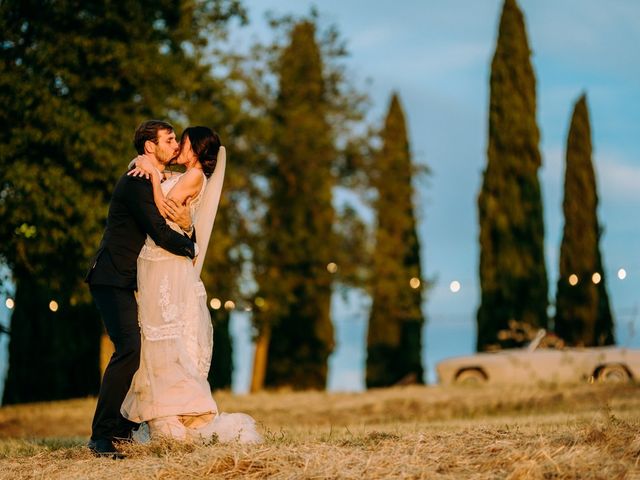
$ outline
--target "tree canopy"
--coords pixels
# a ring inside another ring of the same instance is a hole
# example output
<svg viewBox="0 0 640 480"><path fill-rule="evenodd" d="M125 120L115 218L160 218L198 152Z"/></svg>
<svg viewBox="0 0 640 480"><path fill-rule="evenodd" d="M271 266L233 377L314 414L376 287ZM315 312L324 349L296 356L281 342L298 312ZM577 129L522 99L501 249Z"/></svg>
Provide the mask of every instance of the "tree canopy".
<svg viewBox="0 0 640 480"><path fill-rule="evenodd" d="M477 349L482 350L504 346L512 346L523 343L509 336L510 324L518 323L536 327L547 327L548 283L545 263L543 211L538 173L542 161L538 147L540 135L536 120L536 84L523 16L515 0L505 0L500 21L497 44L491 67L490 87L488 162L483 174L483 181L478 200L480 231L480 271L481 303L477 316L478 328Z"/></svg>
<svg viewBox="0 0 640 480"><path fill-rule="evenodd" d="M143 118L165 118L179 125L192 121L189 114L210 102L215 83L201 55L208 42L218 37L232 18L244 19L244 11L237 0L116 3L101 0L48 2L10 1L0 3L0 29L2 33L0 75L0 127L0 260L10 268L16 290L16 304L11 323L10 365L4 400L10 402L50 399L96 392L98 383L97 337L101 329L82 279L102 232L111 188L135 152L131 145L133 130ZM52 298L59 305L55 315L48 306ZM209 116L207 124L215 124L223 115ZM73 369L80 379L66 374ZM39 387L33 387L34 378L39 378ZM25 351L39 353L24 356Z"/></svg>
<svg viewBox="0 0 640 480"><path fill-rule="evenodd" d="M592 158L591 130L586 95L582 95L575 103L567 140L563 209L565 221L560 253L560 264L556 300L555 331L567 344L585 346L608 345L613 343L613 321L606 286L606 276L603 266L599 243L602 231L597 216L598 199L595 174Z"/></svg>
<svg viewBox="0 0 640 480"><path fill-rule="evenodd" d="M422 311L422 293L424 286L421 272L420 247L416 231L416 221L413 204L414 190L412 182L415 169L412 163L405 117L398 94L393 94L381 134L383 147L376 158L372 173L373 182L377 195L375 206L377 217L376 243L373 258L373 269L371 277L372 307L369 320L366 383L368 387L390 386L400 381L423 383L422 350L422 328L425 320Z"/></svg>

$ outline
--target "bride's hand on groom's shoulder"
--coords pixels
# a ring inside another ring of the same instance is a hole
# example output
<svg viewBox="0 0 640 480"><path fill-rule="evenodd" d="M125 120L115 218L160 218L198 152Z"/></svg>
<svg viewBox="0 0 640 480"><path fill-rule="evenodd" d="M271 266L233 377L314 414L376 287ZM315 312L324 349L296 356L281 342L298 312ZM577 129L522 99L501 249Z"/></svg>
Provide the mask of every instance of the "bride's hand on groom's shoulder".
<svg viewBox="0 0 640 480"><path fill-rule="evenodd" d="M148 179L150 179L150 174L144 170L138 167L135 166L127 172L127 175L137 177L144 177Z"/></svg>
<svg viewBox="0 0 640 480"><path fill-rule="evenodd" d="M145 154L139 155L129 164L131 166L133 163L133 168L127 172L127 175L140 177L144 177L148 179L152 178L161 181L160 174L152 162L149 155Z"/></svg>

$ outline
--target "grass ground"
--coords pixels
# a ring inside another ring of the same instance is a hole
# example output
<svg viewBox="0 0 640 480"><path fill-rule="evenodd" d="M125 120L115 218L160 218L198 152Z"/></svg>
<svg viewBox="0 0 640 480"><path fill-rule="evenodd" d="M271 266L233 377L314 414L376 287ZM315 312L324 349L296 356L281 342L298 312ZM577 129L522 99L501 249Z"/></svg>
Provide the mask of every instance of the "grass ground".
<svg viewBox="0 0 640 480"><path fill-rule="evenodd" d="M244 411L259 420L266 442L256 446L183 444L165 441L127 446L127 460L95 459L85 447L95 402L92 398L0 408L0 478L82 479L259 478L456 478L562 479L567 478L640 479L640 385L606 386L595 384L570 387L516 388L406 387L347 394L331 394L323 392L278 392L241 396L220 392L215 395L221 411Z"/></svg>

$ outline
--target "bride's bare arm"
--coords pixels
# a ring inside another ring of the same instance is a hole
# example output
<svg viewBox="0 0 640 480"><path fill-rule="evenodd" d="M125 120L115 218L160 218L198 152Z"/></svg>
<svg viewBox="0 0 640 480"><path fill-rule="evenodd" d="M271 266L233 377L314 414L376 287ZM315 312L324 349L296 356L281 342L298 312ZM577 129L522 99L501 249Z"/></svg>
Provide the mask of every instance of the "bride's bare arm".
<svg viewBox="0 0 640 480"><path fill-rule="evenodd" d="M151 178L153 189L153 193L154 201L158 209L163 217L167 218L167 212L164 203L165 198L161 188L161 179L160 174L156 175L151 174Z"/></svg>
<svg viewBox="0 0 640 480"><path fill-rule="evenodd" d="M167 218L167 213L164 200L164 196L160 184L162 180L163 174L156 169L148 158L144 155L140 155L129 163L130 172L129 170L128 175L137 176L143 176L152 181L154 202L163 217Z"/></svg>
<svg viewBox="0 0 640 480"><path fill-rule="evenodd" d="M201 171L195 168L189 170L184 174L180 178L168 193L167 192L166 198L172 200L179 205L185 205L188 199L194 198L199 192L202 187L203 181L203 175Z"/></svg>

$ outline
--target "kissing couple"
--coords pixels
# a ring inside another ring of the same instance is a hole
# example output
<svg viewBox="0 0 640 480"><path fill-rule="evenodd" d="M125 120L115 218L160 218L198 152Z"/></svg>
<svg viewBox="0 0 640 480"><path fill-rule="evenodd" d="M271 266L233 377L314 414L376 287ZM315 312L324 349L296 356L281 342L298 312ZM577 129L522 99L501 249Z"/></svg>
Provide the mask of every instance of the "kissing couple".
<svg viewBox="0 0 640 480"><path fill-rule="evenodd" d="M213 331L205 287L199 278L220 199L226 163L226 153L217 134L206 126L187 127L178 143L173 127L167 122L150 120L142 123L135 131L133 142L139 156L129 164L129 171L122 175L115 186L109 208L106 228L86 278L93 298L115 350L103 375L88 446L96 454L119 458L123 456L116 448L121 441L148 441L153 438L164 437L185 441L239 441L245 443L256 443L262 441L252 417L242 413L219 413L207 379L212 356ZM165 166L173 162L185 166L185 173L165 175Z"/></svg>

